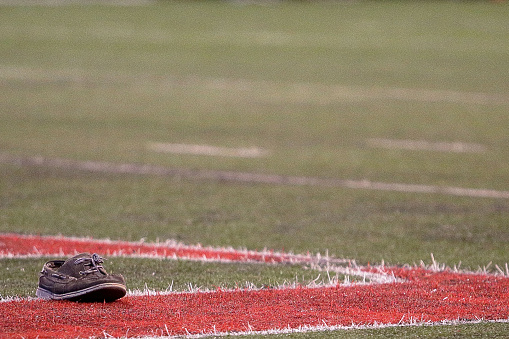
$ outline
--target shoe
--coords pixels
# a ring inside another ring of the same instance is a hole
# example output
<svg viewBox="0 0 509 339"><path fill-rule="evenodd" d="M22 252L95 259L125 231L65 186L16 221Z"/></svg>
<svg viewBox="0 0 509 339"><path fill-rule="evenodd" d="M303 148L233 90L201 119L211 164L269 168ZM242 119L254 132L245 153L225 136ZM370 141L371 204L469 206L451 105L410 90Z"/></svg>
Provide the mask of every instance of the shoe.
<svg viewBox="0 0 509 339"><path fill-rule="evenodd" d="M122 275L114 274L108 274L101 264L105 261L97 254L82 253L66 260L57 260L49 261L44 265L39 277L39 284L36 294L39 298L51 300L65 300L89 302L110 302L119 299L126 295L126 288L125 281Z"/></svg>

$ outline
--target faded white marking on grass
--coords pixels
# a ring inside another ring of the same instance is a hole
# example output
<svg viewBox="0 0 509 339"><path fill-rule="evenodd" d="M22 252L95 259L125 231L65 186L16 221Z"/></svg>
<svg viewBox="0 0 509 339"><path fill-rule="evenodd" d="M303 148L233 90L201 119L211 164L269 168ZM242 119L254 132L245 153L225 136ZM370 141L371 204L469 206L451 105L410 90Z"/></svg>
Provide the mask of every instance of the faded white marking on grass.
<svg viewBox="0 0 509 339"><path fill-rule="evenodd" d="M465 92L445 90L399 88L363 86L351 86L315 83L286 82L225 78L210 78L193 76L179 77L161 77L156 75L120 73L78 69L61 69L55 70L7 66L0 66L0 79L30 82L47 82L76 84L127 85L150 89L167 91L170 87L189 87L223 92L237 97L247 94L262 101L273 102L280 102L326 104L349 101L376 100L393 100L427 102L446 102L464 104L475 104L495 106L502 105L509 105L509 96L494 93Z"/></svg>
<svg viewBox="0 0 509 339"><path fill-rule="evenodd" d="M0 162L21 166L34 167L47 167L73 171L77 170L82 171L103 173L171 176L199 180L205 180L226 181L244 183L254 183L280 185L340 187L346 188L428 194L436 194L483 198L509 199L509 191L477 188L464 188L460 187L414 184L377 182L368 180L355 180L331 178L307 177L243 172L173 168L155 165L130 163L117 163L94 161L79 161L59 158L31 157L23 157L0 153Z"/></svg>
<svg viewBox="0 0 509 339"><path fill-rule="evenodd" d="M257 158L267 156L270 152L257 147L243 148L233 148L219 147L208 145L178 144L172 143L149 143L148 148L154 151L159 152L178 154L200 155L213 156L230 157L253 158Z"/></svg>
<svg viewBox="0 0 509 339"><path fill-rule="evenodd" d="M487 151L486 147L480 144L475 143L453 142L432 142L424 140L401 140L377 138L372 138L367 140L367 144L373 147L391 149L416 150L431 151L446 152L469 153L481 153Z"/></svg>

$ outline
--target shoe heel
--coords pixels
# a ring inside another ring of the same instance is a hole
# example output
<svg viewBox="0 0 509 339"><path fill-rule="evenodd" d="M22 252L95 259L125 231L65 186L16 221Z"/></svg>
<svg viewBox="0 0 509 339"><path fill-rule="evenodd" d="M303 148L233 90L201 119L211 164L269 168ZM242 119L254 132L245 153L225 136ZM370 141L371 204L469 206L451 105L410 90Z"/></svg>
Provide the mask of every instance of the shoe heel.
<svg viewBox="0 0 509 339"><path fill-rule="evenodd" d="M37 288L36 292L36 296L39 298L49 300L54 298L52 298L53 294L52 293L46 290L39 288Z"/></svg>

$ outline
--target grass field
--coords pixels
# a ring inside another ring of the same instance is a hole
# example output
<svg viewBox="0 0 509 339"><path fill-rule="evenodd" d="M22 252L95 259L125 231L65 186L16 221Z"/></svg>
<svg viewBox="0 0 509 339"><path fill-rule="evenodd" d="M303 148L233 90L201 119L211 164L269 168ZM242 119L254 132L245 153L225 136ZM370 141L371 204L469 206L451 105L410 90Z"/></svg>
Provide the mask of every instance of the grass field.
<svg viewBox="0 0 509 339"><path fill-rule="evenodd" d="M437 1L273 2L257 4L214 1L161 1L128 6L85 4L39 6L3 5L0 0L0 159L37 157L107 164L141 164L216 174L206 180L184 175L154 175L76 170L55 166L25 166L9 160L0 162L0 232L104 238L129 241L174 239L186 243L260 250L265 248L302 253L325 253L363 263L410 264L435 260L473 270L508 263L509 199L481 197L467 193L482 190L504 194L509 191L509 8L507 4L484 1ZM172 281L183 291L190 284L208 287L241 285L248 281L258 286L277 285L298 277L303 284L317 277L301 266L277 267L243 264L217 264L112 258L114 270L126 273L130 287L165 290ZM339 336L418 337L504 335L508 325L483 323L448 327L414 327L333 332ZM0 259L0 296L33 296L39 269L45 259ZM219 179L227 171L267 176L332 179L387 184L383 190L307 184L265 183ZM153 143L211 146L227 150L249 149L264 150L259 157L217 156L154 151ZM473 189L461 195L419 192L421 187ZM406 192L396 189L404 184Z"/></svg>

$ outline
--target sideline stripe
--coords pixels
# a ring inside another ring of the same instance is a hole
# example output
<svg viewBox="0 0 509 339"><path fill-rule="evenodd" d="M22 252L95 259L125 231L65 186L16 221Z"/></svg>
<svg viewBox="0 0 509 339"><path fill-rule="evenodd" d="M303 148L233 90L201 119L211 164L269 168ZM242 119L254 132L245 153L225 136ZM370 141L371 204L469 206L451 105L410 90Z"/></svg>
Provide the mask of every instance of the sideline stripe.
<svg viewBox="0 0 509 339"><path fill-rule="evenodd" d="M178 144L170 143L149 143L148 148L153 151L160 152L178 154L204 155L211 156L235 157L250 158L257 158L267 156L270 152L257 147L243 148L233 148L219 147L208 145Z"/></svg>
<svg viewBox="0 0 509 339"><path fill-rule="evenodd" d="M448 90L428 89L417 89L390 87L350 86L330 84L314 83L284 82L227 78L210 78L193 76L177 77L164 77L148 74L137 74L106 72L100 72L81 69L43 69L0 65L0 79L31 82L86 84L131 84L165 90L174 87L186 87L203 88L209 90L224 91L229 94L234 93L248 93L256 96L261 100L266 100L270 102L294 102L301 103L326 104L349 101L368 100L381 100L386 99L395 100L425 102L446 102L464 104L476 104L494 106L509 105L509 96L496 93L464 92ZM47 27L26 33L32 37L47 34ZM110 37L116 41L121 37L109 31L102 38ZM143 37L143 42L153 38L157 35L153 32ZM161 39L169 39L165 36L156 39L156 43L162 43ZM61 32L68 40L70 32ZM13 31L12 34L19 34L19 31ZM129 35L128 40L132 41L133 37ZM55 31L49 36L54 38Z"/></svg>
<svg viewBox="0 0 509 339"><path fill-rule="evenodd" d="M116 163L96 161L79 161L67 159L38 157L23 157L0 153L0 163L31 167L49 167L67 170L74 170L103 173L149 175L172 176L200 180L209 180L252 183L283 185L309 186L342 187L346 188L415 193L438 194L482 198L509 199L509 191L499 190L430 185L395 183L376 182L367 180L354 180L330 178L305 177L243 172L207 170L197 170L181 168L172 168L156 165L128 163Z"/></svg>
<svg viewBox="0 0 509 339"><path fill-rule="evenodd" d="M26 338L47 337L61 338L92 337L188 336L239 333L255 333L263 331L276 331L300 332L314 330L353 328L357 326L378 326L452 323L462 320L504 321L509 318L509 278L484 275L454 273L449 271L435 272L419 268L393 268L385 269L406 282L369 285L338 285L329 287L223 291L202 292L144 296L128 296L110 304L98 303L82 304L71 302L51 302L39 300L19 300L0 303L0 313L3 317L0 327L0 332L10 337L19 336Z"/></svg>

